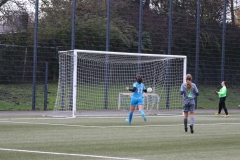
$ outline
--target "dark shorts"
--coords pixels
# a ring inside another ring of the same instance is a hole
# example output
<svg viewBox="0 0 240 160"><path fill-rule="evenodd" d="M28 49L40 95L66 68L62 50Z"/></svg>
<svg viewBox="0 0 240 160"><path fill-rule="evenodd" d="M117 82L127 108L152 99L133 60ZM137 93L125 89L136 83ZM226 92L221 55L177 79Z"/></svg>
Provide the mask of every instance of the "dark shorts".
<svg viewBox="0 0 240 160"><path fill-rule="evenodd" d="M183 102L183 111L186 112L194 112L195 108L195 100L193 99L185 99Z"/></svg>

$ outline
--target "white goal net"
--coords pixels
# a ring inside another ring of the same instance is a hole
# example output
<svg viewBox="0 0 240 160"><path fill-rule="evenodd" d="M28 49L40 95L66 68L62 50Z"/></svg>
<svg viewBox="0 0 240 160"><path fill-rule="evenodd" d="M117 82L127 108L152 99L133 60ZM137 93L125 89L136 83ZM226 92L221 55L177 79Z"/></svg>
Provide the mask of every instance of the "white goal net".
<svg viewBox="0 0 240 160"><path fill-rule="evenodd" d="M70 50L68 51L59 51L59 78L57 96L54 110L55 114L60 116L65 114L74 117L86 113L99 115L108 112L112 115L121 113L129 110L131 94L131 92L125 90L126 86L131 88L135 80L137 74L141 75L146 88L151 87L153 92L144 94L144 108L147 114L157 114L163 110L182 109L182 98L179 93L181 84L183 83L186 73L186 56L154 54L132 53L98 51L84 50Z"/></svg>

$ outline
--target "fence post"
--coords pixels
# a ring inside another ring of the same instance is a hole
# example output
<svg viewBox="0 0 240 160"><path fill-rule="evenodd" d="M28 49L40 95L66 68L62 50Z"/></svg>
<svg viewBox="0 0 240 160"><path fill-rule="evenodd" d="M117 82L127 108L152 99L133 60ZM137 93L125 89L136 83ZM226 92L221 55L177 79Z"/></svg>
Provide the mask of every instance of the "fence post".
<svg viewBox="0 0 240 160"><path fill-rule="evenodd" d="M197 5L197 25L196 40L196 55L195 70L195 84L198 85L198 76L199 60L199 47L200 31L200 6L201 0L198 0ZM196 96L195 103L195 107L197 110L197 98Z"/></svg>
<svg viewBox="0 0 240 160"><path fill-rule="evenodd" d="M143 9L143 0L140 0L139 13L139 25L138 40L138 53L141 53L142 51L142 25ZM140 63L141 59L139 55L138 59L139 63L138 61L138 69L137 74L140 75L141 75L141 68L140 64L142 63Z"/></svg>
<svg viewBox="0 0 240 160"><path fill-rule="evenodd" d="M48 62L45 62L45 78L44 93L44 110L47 110L47 106L48 92Z"/></svg>
<svg viewBox="0 0 240 160"><path fill-rule="evenodd" d="M227 1L226 3L227 0L224 0L223 15L223 21L222 36L222 53L221 68L221 81L224 81L224 75L225 69L224 71L225 63L225 47L226 31L226 5Z"/></svg>
<svg viewBox="0 0 240 160"><path fill-rule="evenodd" d="M36 102L36 81L37 65L37 52L38 36L38 8L39 0L36 0L35 5L35 18L34 33L34 49L33 64L33 84L32 99L32 110L35 110Z"/></svg>
<svg viewBox="0 0 240 160"><path fill-rule="evenodd" d="M104 86L105 84L104 95L104 109L107 109L108 107L108 83L109 79L108 79L109 63L108 65L109 58L107 54L105 57L105 75L104 79L105 83ZM110 0L107 0L107 17L106 32L106 51L109 51L110 33L110 8L111 10L110 5Z"/></svg>
<svg viewBox="0 0 240 160"><path fill-rule="evenodd" d="M171 55L172 39L172 4L173 6L172 0L170 0L169 7L169 27L168 42L168 55ZM167 82L166 86L167 84L166 103L166 109L169 109L170 105L170 80L169 78L171 73L169 72L171 72L170 69L170 63L171 62L167 61Z"/></svg>

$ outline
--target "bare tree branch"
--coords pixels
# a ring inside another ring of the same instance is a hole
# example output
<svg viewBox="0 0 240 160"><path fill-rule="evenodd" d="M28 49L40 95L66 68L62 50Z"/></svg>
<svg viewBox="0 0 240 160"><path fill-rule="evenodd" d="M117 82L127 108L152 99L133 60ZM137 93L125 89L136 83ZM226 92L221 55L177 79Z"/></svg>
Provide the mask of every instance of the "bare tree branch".
<svg viewBox="0 0 240 160"><path fill-rule="evenodd" d="M0 7L5 4L8 0L0 0Z"/></svg>

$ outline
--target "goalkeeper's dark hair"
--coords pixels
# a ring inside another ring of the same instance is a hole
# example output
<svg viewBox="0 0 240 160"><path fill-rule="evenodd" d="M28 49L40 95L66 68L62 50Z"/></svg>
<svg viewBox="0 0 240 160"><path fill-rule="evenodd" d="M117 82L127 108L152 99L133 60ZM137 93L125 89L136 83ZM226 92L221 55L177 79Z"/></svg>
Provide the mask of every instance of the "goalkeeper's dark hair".
<svg viewBox="0 0 240 160"><path fill-rule="evenodd" d="M189 91L192 87L192 78L191 74L187 74L186 77L187 88Z"/></svg>
<svg viewBox="0 0 240 160"><path fill-rule="evenodd" d="M142 79L140 75L137 75L136 78L136 80L139 84L142 83Z"/></svg>
<svg viewBox="0 0 240 160"><path fill-rule="evenodd" d="M227 89L228 85L226 81L225 81L223 81Z"/></svg>

